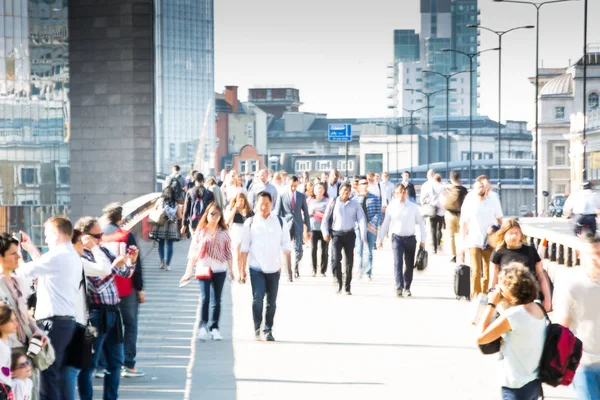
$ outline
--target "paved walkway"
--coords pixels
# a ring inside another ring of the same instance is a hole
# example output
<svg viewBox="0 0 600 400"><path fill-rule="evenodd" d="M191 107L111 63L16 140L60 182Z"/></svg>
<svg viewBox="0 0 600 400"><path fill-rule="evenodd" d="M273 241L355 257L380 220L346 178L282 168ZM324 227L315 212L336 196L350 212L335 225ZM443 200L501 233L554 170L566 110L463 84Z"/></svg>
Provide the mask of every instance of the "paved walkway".
<svg viewBox="0 0 600 400"><path fill-rule="evenodd" d="M144 260L148 303L142 306L138 352L138 366L148 374L143 378L122 380L121 399L205 399L209 400L342 399L499 399L495 356L483 356L474 345L474 331L470 323L471 303L455 300L452 287L453 268L447 257L430 255L430 266L424 273L415 273L412 298L396 299L392 276L393 266L391 251L386 248L376 251L373 282L355 279L352 290L353 296L337 295L331 277L310 278L309 253L305 253L301 269L301 278L293 283L282 280L274 329L275 343L256 342L253 335L250 285L226 284L221 321L222 342L197 343L193 339L198 309L199 287L194 284L178 290L177 283L183 271L188 242L179 242L177 246L173 272L158 271L158 257L155 250ZM574 399L570 388L546 389L546 399Z"/></svg>

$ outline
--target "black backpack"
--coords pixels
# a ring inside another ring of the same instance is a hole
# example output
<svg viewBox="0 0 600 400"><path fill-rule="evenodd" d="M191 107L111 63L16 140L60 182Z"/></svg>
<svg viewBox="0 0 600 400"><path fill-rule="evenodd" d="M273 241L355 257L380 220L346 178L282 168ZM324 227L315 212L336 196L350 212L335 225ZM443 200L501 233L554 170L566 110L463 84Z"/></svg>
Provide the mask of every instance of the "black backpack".
<svg viewBox="0 0 600 400"><path fill-rule="evenodd" d="M214 200L210 191L205 188L201 188L194 192L192 200L191 212L190 219L194 230L198 223L209 204L213 202Z"/></svg>
<svg viewBox="0 0 600 400"><path fill-rule="evenodd" d="M176 199L179 201L184 199L185 197L185 193L184 188L183 188L179 179L179 175L174 177L173 176L169 185L173 190L175 194Z"/></svg>

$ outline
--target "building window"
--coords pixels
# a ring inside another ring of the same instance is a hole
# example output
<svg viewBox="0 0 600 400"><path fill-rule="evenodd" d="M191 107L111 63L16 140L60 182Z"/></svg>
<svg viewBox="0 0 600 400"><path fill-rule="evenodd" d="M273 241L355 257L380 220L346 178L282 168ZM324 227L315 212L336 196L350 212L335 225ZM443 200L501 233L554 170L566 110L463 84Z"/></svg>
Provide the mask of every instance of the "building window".
<svg viewBox="0 0 600 400"><path fill-rule="evenodd" d="M232 162L225 162L224 165L224 169L228 171L232 169L233 167L233 166Z"/></svg>
<svg viewBox="0 0 600 400"><path fill-rule="evenodd" d="M34 168L21 168L20 184L25 185L33 185L37 183L37 170Z"/></svg>
<svg viewBox="0 0 600 400"><path fill-rule="evenodd" d="M483 155L483 159L485 160L489 160L493 159L493 153L491 152L485 152Z"/></svg>
<svg viewBox="0 0 600 400"><path fill-rule="evenodd" d="M482 153L480 152L473 152L473 160L481 160L482 158Z"/></svg>
<svg viewBox="0 0 600 400"><path fill-rule="evenodd" d="M595 92L593 92L588 95L588 109L590 110L594 110L598 109L599 103L599 95Z"/></svg>
<svg viewBox="0 0 600 400"><path fill-rule="evenodd" d="M422 82L422 78L418 78L417 77L416 82Z"/></svg>
<svg viewBox="0 0 600 400"><path fill-rule="evenodd" d="M555 119L557 120L561 120L565 118L565 107L555 107Z"/></svg>
<svg viewBox="0 0 600 400"><path fill-rule="evenodd" d="M383 164L383 154L379 153L380 154L365 154L365 171L384 171Z"/></svg>
<svg viewBox="0 0 600 400"><path fill-rule="evenodd" d="M247 168L246 161L244 160L240 160L238 164L238 169L240 174L244 174L247 172Z"/></svg>
<svg viewBox="0 0 600 400"><path fill-rule="evenodd" d="M318 171L327 171L331 169L332 163L333 162L329 161L319 160L321 161L316 161L316 164L315 169Z"/></svg>
<svg viewBox="0 0 600 400"><path fill-rule="evenodd" d="M273 160L269 161L269 170L276 171L280 170L279 169L279 162L276 160Z"/></svg>
<svg viewBox="0 0 600 400"><path fill-rule="evenodd" d="M58 183L62 185L69 185L70 183L70 167L59 167L58 170Z"/></svg>
<svg viewBox="0 0 600 400"><path fill-rule="evenodd" d="M258 161L256 160L250 160L248 161L247 162L249 171L254 174L258 169Z"/></svg>
<svg viewBox="0 0 600 400"><path fill-rule="evenodd" d="M468 161L470 158L470 153L467 151L462 151L461 154L461 161Z"/></svg>
<svg viewBox="0 0 600 400"><path fill-rule="evenodd" d="M553 158L554 162L553 166L562 166L566 165L566 146L562 145L558 145L554 146L554 156Z"/></svg>
<svg viewBox="0 0 600 400"><path fill-rule="evenodd" d="M174 143L170 143L169 146L169 158L172 160L176 158L176 147Z"/></svg>
<svg viewBox="0 0 600 400"><path fill-rule="evenodd" d="M417 98L416 103L421 103L424 101L422 99L418 99Z"/></svg>
<svg viewBox="0 0 600 400"><path fill-rule="evenodd" d="M557 184L554 186L555 188L554 194L559 194L566 193L566 184Z"/></svg>
<svg viewBox="0 0 600 400"><path fill-rule="evenodd" d="M346 170L346 164L345 160L338 160L337 163L337 169L342 172L345 172ZM354 169L354 160L348 160L348 166L347 170L349 171L353 171Z"/></svg>
<svg viewBox="0 0 600 400"><path fill-rule="evenodd" d="M408 77L406 80L406 84L409 84L409 80Z"/></svg>
<svg viewBox="0 0 600 400"><path fill-rule="evenodd" d="M312 164L310 160L299 160L295 162L295 172L298 173L304 172L306 171L310 172L311 170L311 164Z"/></svg>
<svg viewBox="0 0 600 400"><path fill-rule="evenodd" d="M514 154L515 159L525 159L525 152L523 151L515 151Z"/></svg>

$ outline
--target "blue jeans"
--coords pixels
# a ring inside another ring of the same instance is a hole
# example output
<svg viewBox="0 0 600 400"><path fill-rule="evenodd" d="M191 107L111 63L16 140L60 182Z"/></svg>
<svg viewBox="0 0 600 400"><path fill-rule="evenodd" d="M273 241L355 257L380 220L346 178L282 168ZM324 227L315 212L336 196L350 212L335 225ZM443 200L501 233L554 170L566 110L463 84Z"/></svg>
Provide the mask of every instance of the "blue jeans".
<svg viewBox="0 0 600 400"><path fill-rule="evenodd" d="M103 348L105 352L107 364L107 373L104 379L104 400L116 400L118 396L121 368L123 364L123 343L120 343L117 328L117 318L121 318L120 313L110 311L106 313L106 331L101 330L102 322L102 315L101 311L93 309L90 314L90 318L92 325L98 329L99 333L94 345L94 353L90 367L82 371L79 378L79 393L81 400L93 400L93 395L92 374L98 365L98 361Z"/></svg>
<svg viewBox="0 0 600 400"><path fill-rule="evenodd" d="M541 381L535 380L528 383L522 387L517 389L502 387L501 391L502 395L502 400L537 400L543 396L542 387Z"/></svg>
<svg viewBox="0 0 600 400"><path fill-rule="evenodd" d="M394 234L392 236L392 245L394 261L394 267L396 287L398 289L410 289L413 277L414 262L416 249L416 240L415 236L405 237L401 237Z"/></svg>
<svg viewBox="0 0 600 400"><path fill-rule="evenodd" d="M578 400L589 400L600 399L600 365L594 365L586 366L580 365L575 375L573 383L576 391Z"/></svg>
<svg viewBox="0 0 600 400"><path fill-rule="evenodd" d="M367 276L371 276L372 271L373 259L373 251L375 247L376 243L376 235L368 231L367 232L367 245L368 257L365 264L364 249L364 242L360 239L360 235L358 233L356 243L357 244L359 265L360 271L367 275Z"/></svg>
<svg viewBox="0 0 600 400"><path fill-rule="evenodd" d="M71 320L43 320L38 324L43 331L47 331L51 343L55 351L55 362L47 369L41 373L40 384L40 400L55 400L61 398L61 392L60 383L63 381L61 377L65 358L66 348L71 341L75 332L76 324L75 319Z"/></svg>
<svg viewBox="0 0 600 400"><path fill-rule="evenodd" d="M255 331L260 329L263 318L263 308L265 294L267 297L267 302L265 318L264 332L270 332L273 327L280 276L280 272L266 274L250 267L250 277L253 296L253 311L254 327Z"/></svg>
<svg viewBox="0 0 600 400"><path fill-rule="evenodd" d="M77 396L77 383L81 370L70 366L66 366L62 372L62 400L76 400Z"/></svg>
<svg viewBox="0 0 600 400"><path fill-rule="evenodd" d="M168 265L170 265L172 258L174 250L174 241L170 240L162 239L158 239L158 249L160 260L165 262ZM165 256L165 243L166 245L166 259Z"/></svg>
<svg viewBox="0 0 600 400"><path fill-rule="evenodd" d="M124 354L124 366L130 369L134 369L136 361L138 326L139 300L137 291L134 291L131 295L120 298L120 303L119 305L123 322L124 332L123 338Z"/></svg>
<svg viewBox="0 0 600 400"><path fill-rule="evenodd" d="M228 272L218 272L213 274L211 280L199 280L201 291L202 300L201 319L201 326L207 326L209 321L209 303L212 304L211 311L211 323L208 329L210 330L215 329L219 329L219 323L221 307L221 301L222 293L226 278Z"/></svg>

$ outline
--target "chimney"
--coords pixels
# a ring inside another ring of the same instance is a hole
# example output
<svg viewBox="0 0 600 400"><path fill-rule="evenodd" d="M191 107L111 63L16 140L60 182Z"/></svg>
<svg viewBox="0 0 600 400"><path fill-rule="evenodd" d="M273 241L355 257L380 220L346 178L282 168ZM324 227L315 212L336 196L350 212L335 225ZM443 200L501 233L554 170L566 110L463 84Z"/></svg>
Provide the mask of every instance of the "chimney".
<svg viewBox="0 0 600 400"><path fill-rule="evenodd" d="M227 103L231 106L233 114L234 113L238 113L238 86L226 86L225 89L225 99Z"/></svg>

